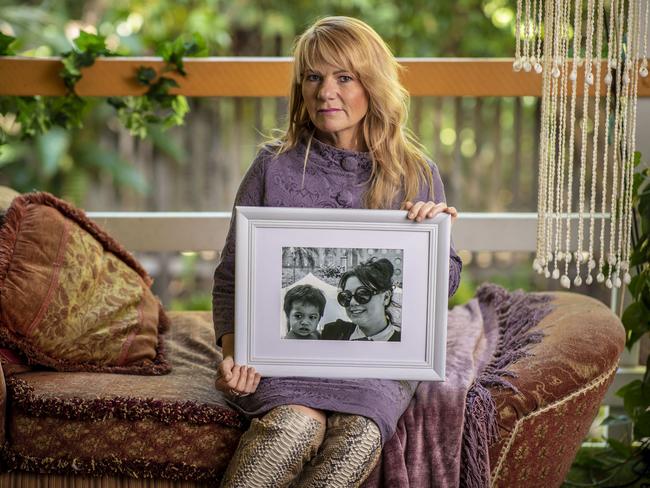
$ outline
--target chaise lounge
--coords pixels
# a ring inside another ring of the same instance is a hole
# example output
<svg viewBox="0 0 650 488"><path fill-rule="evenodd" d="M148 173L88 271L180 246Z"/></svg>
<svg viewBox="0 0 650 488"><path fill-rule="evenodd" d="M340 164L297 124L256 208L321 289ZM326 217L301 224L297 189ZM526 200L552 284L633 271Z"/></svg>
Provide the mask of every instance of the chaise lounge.
<svg viewBox="0 0 650 488"><path fill-rule="evenodd" d="M0 487L60 486L65 487L215 487L247 423L213 386L216 367L221 357L215 345L211 314L204 312L164 312L139 291L135 306L138 332L114 333L122 342L115 360L77 361L55 357L64 347L45 353L42 345L31 340L35 335L18 337L17 316L35 317L44 307L36 285L17 287L29 269L20 259L47 259L47 253L61 257L76 235L99 244L93 248L106 262L108 254L139 274L138 265L123 248L77 211L48 198L22 199L20 226L15 226L10 207L0 234L0 328L2 371L0 378L0 435L2 439ZM477 373L463 399L461 444L437 447L462 461L445 475L458 480L450 486L550 487L560 486L616 372L619 357L625 343L622 324L608 308L596 300L575 293L557 292L534 294L507 291L494 285L483 285L471 303L450 312L451 318L479 310L485 326L481 347L491 354L477 362ZM431 486L443 486L430 457L413 443L407 419L428 414L424 397L432 391L424 383L400 422L396 436L387 442L383 459L365 486L423 486L423 479ZM93 259L64 260L69 275L83 276ZM44 270L48 300L58 296L51 286L61 269ZM486 471L483 479L467 479L468 465L478 463ZM70 325L53 319L42 331L44 337ZM27 232L43 225L39 212L48 212L47 233ZM157 318L155 329L146 329L147 309ZM37 304L30 309L15 304L33 297ZM140 273L143 291L151 283ZM450 329L449 342L461 335ZM24 251L38 248L37 257ZM403 466L396 465L395 458L403 459ZM449 364L449 374L454 374L454 364Z"/></svg>

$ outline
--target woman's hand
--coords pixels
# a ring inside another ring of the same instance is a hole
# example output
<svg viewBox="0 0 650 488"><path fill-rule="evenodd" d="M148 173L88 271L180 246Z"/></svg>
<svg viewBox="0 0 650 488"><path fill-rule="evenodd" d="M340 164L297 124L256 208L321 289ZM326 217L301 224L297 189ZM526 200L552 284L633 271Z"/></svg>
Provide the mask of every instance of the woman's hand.
<svg viewBox="0 0 650 488"><path fill-rule="evenodd" d="M218 366L215 384L216 388L233 397L246 396L256 391L261 378L260 374L252 367L241 366L235 363L232 356L226 356Z"/></svg>
<svg viewBox="0 0 650 488"><path fill-rule="evenodd" d="M425 202L421 201L416 202L406 201L400 209L408 211L407 216L408 219L420 222L426 218L430 219L441 213L446 213L450 215L452 224L458 216L458 213L455 207L448 207L445 202L436 203L432 201Z"/></svg>

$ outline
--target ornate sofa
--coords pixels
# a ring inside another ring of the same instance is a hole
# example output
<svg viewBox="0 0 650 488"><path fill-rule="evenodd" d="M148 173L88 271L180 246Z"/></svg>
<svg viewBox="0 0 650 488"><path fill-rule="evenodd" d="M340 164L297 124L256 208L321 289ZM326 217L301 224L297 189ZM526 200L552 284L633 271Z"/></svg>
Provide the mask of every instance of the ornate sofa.
<svg viewBox="0 0 650 488"><path fill-rule="evenodd" d="M167 313L168 326L162 334L165 355L172 369L169 374L146 376L93 370L55 371L50 368L28 366L5 351L0 378L0 487L184 487L215 486L227 464L247 421L235 412L214 387L214 372L221 356L215 344L211 315L205 312ZM559 487L614 375L624 343L624 331L618 319L602 303L582 295L558 292L549 294L553 310L530 331L540 339L529 345L525 355L507 366L509 389L497 382L485 384L495 402L497 429L489 444L490 485L502 487ZM0 319L6 320L3 309L8 307L0 293ZM499 317L503 327L507 327L506 317ZM497 306L494 313L508 314Z"/></svg>

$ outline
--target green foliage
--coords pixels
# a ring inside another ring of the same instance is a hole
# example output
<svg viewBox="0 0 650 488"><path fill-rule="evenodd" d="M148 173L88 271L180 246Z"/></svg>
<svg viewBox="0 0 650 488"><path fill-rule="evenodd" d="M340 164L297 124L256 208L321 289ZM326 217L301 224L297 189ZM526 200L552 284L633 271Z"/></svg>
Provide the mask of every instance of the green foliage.
<svg viewBox="0 0 650 488"><path fill-rule="evenodd" d="M75 48L66 52L61 55L61 59L63 66L60 74L70 94L75 94L75 85L82 77L81 70L93 65L97 57L102 56L111 56L114 54L106 48L104 37L81 31L79 36L74 42Z"/></svg>
<svg viewBox="0 0 650 488"><path fill-rule="evenodd" d="M167 64L167 70L172 69L176 71L181 75L186 76L183 61L183 57L199 57L208 55L207 45L205 40L200 33L194 33L189 41L185 40L182 36L178 38L173 42L162 43L158 49L157 54L162 57Z"/></svg>
<svg viewBox="0 0 650 488"><path fill-rule="evenodd" d="M647 369L645 374L643 380L635 380L625 385L616 392L616 395L623 398L625 411L634 424L634 438L641 439L645 437L650 437L650 418L647 410L650 405L650 369ZM650 357L646 366L650 366Z"/></svg>
<svg viewBox="0 0 650 488"><path fill-rule="evenodd" d="M638 487L647 486L643 483L648 479L643 467L647 462L636 457L633 450L628 444L611 439L604 446L584 447L579 450L573 462L569 476L562 486L567 488L572 487ZM648 444L644 441L643 445Z"/></svg>
<svg viewBox="0 0 650 488"><path fill-rule="evenodd" d="M11 48L11 46L16 40L14 37L6 35L0 32L0 56L8 56L16 54Z"/></svg>
<svg viewBox="0 0 650 488"><path fill-rule="evenodd" d="M171 301L170 309L176 311L188 310L193 311L208 311L212 309L212 294L201 289L198 291L192 291L197 277L197 269L200 259L198 254L193 251L188 253L182 253L181 258L182 267L179 286L180 290L179 296Z"/></svg>
<svg viewBox="0 0 650 488"><path fill-rule="evenodd" d="M461 277L459 286L454 295L449 299L448 308L450 309L458 305L462 305L470 301L474 297L478 287L467 268L463 268L461 271Z"/></svg>
<svg viewBox="0 0 650 488"><path fill-rule="evenodd" d="M76 94L75 87L82 77L82 69L92 66L99 56L111 56L116 55L106 47L105 37L81 31L79 37L75 41L75 47L61 55L62 69L59 73L68 91L64 97L0 97L0 114L4 115L14 113L20 123L21 139L30 138L46 132L55 125L68 129L81 128L86 111L87 101ZM177 80L161 74L172 71L182 76L186 75L183 64L183 56L202 55L206 53L205 41L196 33L189 42L181 38L171 42L163 43L160 49L165 64L160 73L148 67L139 67L135 76L139 83L148 87L147 93L140 97L110 97L107 102L117 110L118 118L132 134L145 139L152 125L159 125L165 129L182 124L189 109L186 97L168 94L170 89L179 87ZM4 45L5 51L14 40L10 36L2 36L0 40L0 48ZM0 144L7 141L4 131L0 137Z"/></svg>
<svg viewBox="0 0 650 488"><path fill-rule="evenodd" d="M20 41L18 48L25 50L48 45L58 52L62 50L64 26L72 19L95 25L99 34L111 40L111 49L123 55L150 55L161 50L156 46L189 32L201 34L209 54L220 56L237 55L288 56L295 36L316 19L328 15L348 15L365 20L386 40L397 56L512 56L513 44L515 0L448 0L444 1L414 0L403 2L392 0L323 0L316 2L309 0L281 0L253 2L246 0L206 0L202 1L146 0L117 0L91 3L68 0L27 1L19 6L3 6L0 16L14 28Z"/></svg>
<svg viewBox="0 0 650 488"><path fill-rule="evenodd" d="M169 72L175 72L181 76L186 76L183 61L183 57L202 56L207 54L205 41L200 34L195 33L190 41L185 41L182 36L171 42L162 43L159 49L159 54L165 63L159 74L153 68L143 66L137 69L136 78L138 83L149 88L143 97L112 97L107 100L117 111L119 119L131 134L145 139L148 135L152 125L160 125L165 129L184 124L185 115L189 112L189 105L186 98L180 95L170 95L169 90L180 87L176 80L163 74Z"/></svg>
<svg viewBox="0 0 650 488"><path fill-rule="evenodd" d="M204 292L202 293L198 292L186 297L172 300L169 309L173 311L210 311L212 308L212 295Z"/></svg>
<svg viewBox="0 0 650 488"><path fill-rule="evenodd" d="M650 330L650 167L642 168L640 155L637 151L635 155L635 165L637 169L634 176L633 190L634 220L632 253L630 259L630 264L636 272L628 287L634 301L626 309L622 318L627 334L626 347L631 348L634 343Z"/></svg>
<svg viewBox="0 0 650 488"><path fill-rule="evenodd" d="M61 97L43 97L39 96L29 97L0 97L0 115L15 114L17 120L20 124L20 139L26 139L33 138L38 135L44 134L54 126L58 126L67 129L79 128L83 126L83 118L86 112L86 101L77 95L74 88L76 84L81 78L81 69L92 65L98 56L111 54L106 48L102 37L82 32L75 42L75 48L62 54L62 69L59 74L62 78L67 90L66 95ZM10 45L12 41L0 39L0 45ZM0 144L7 142L8 138L4 137Z"/></svg>
<svg viewBox="0 0 650 488"><path fill-rule="evenodd" d="M14 188L20 191L30 191L36 188L53 192L76 203L81 204L93 178L101 174L109 174L118 187L130 187L139 192L148 192L148 185L132 165L121 160L114 151L96 151L96 144L78 142L70 133L82 129L91 109L97 110L98 105L93 99L81 97L76 93L75 87L82 77L83 69L91 66L99 56L112 56L116 54L106 47L106 37L82 31L71 49L61 55L62 68L60 74L67 91L66 95L59 97L28 97L8 96L0 97L0 115L15 118L14 131L10 137L5 131L5 124L0 124L0 165ZM183 124L189 105L185 97L170 94L169 89L178 87L178 81L164 74L172 72L184 77L183 56L206 54L205 42L200 35L195 35L188 41L183 37L171 42L162 43L160 48L165 64L159 73L149 67L140 67L134 75L139 83L148 87L147 93L139 97L109 98L108 103L115 108L118 118L131 133L142 138L152 135L153 144L162 146L162 151L179 160L184 154L159 134L161 130ZM10 47L16 42L13 37L2 34L0 38L0 54L14 54ZM28 146L22 146L18 141L33 140L36 151L31 162L23 160L29 154ZM6 146L10 141L14 147L8 150Z"/></svg>

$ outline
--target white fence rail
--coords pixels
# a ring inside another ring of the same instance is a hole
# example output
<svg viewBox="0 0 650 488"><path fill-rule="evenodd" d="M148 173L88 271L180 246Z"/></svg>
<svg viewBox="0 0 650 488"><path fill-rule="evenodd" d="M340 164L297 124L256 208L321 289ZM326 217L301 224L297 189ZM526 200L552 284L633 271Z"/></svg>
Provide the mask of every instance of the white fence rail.
<svg viewBox="0 0 650 488"><path fill-rule="evenodd" d="M230 218L230 212L93 212L88 215L131 251L188 251L221 250L228 230ZM535 251L536 213L463 213L453 227L453 240L456 248L471 251Z"/></svg>

